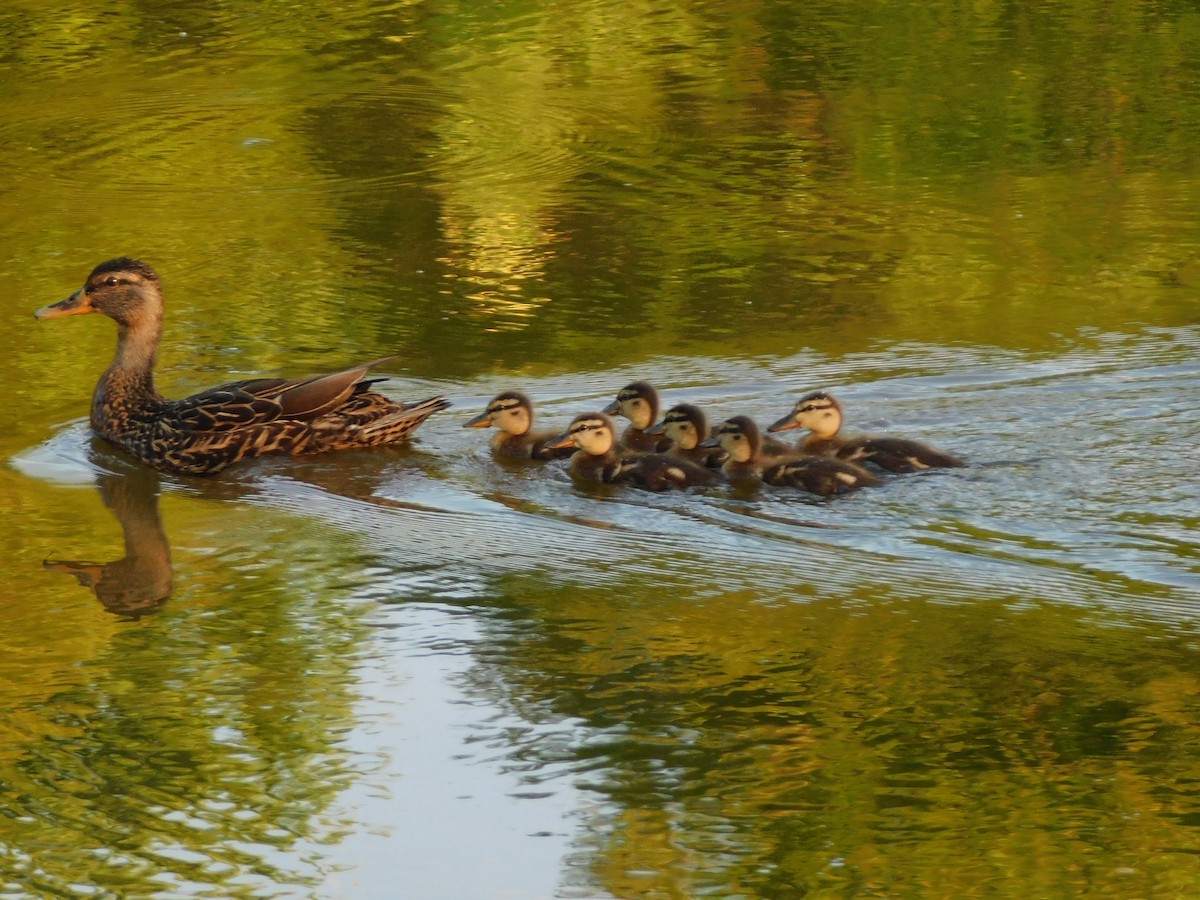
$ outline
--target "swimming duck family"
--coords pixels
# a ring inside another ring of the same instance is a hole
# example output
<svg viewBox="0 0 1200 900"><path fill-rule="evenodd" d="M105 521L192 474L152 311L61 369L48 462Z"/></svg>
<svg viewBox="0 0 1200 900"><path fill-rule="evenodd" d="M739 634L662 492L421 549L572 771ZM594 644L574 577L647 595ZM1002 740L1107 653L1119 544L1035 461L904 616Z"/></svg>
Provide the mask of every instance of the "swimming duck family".
<svg viewBox="0 0 1200 900"><path fill-rule="evenodd" d="M148 263L123 256L97 265L81 289L61 301L36 310L36 318L49 319L94 313L105 315L118 323L117 356L95 386L90 411L91 426L97 434L146 463L166 472L188 475L211 475L240 460L271 454L310 454L391 444L406 440L428 416L451 405L440 395L410 404L394 401L371 388L379 379L367 379L368 370L387 361L381 358L329 374L298 379L262 378L231 382L178 400L165 398L155 387L154 369L163 326L163 300L160 279Z"/></svg>
<svg viewBox="0 0 1200 900"><path fill-rule="evenodd" d="M122 256L98 265L81 288L64 300L35 311L40 320L99 312L118 323L116 358L96 383L89 418L94 432L157 469L184 475L209 475L239 461L270 454L311 454L404 442L431 414L451 406L443 395L408 404L388 398L373 387L383 378L367 378L369 371L390 358L361 363L337 372L298 379L262 378L231 382L176 401L160 395L154 384L154 368L163 325L162 287L157 273L144 261ZM961 459L917 441L888 437L843 437L840 433L844 416L840 402L823 390L807 394L767 430L774 433L802 427L810 432L795 448L768 436L747 416L733 416L710 435L707 417L696 404L677 404L657 423L660 401L654 386L641 380L628 383L602 411L577 415L566 432L533 431L534 407L528 396L516 389L499 393L463 427L496 427L490 449L499 457L548 460L570 457L570 471L576 479L606 483L630 483L653 491L713 484L718 472L733 481L751 479L829 496L881 483L859 464L866 463L895 473L966 465ZM618 440L611 415L620 415L631 422Z"/></svg>

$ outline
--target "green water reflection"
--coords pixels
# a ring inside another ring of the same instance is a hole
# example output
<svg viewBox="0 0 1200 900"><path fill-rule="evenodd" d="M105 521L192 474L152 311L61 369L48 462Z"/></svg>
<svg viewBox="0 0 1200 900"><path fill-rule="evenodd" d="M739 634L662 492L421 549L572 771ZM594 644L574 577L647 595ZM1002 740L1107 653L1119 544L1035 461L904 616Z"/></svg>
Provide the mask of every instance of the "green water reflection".
<svg viewBox="0 0 1200 900"><path fill-rule="evenodd" d="M776 605L742 593L699 604L689 595L647 601L618 592L549 591L530 579L518 579L504 593L526 600L496 616L476 674L477 685L506 685L496 702L518 702L530 721L565 724L514 751L533 773L562 762L600 801L587 839L592 878L616 896L842 896L873 892L894 896L1070 896L1186 893L1197 874L1195 715L1197 657L1194 642L1140 629L1106 631L1090 614L1058 608L1013 609L987 602L954 607L864 597L857 615L841 604Z"/></svg>
<svg viewBox="0 0 1200 900"><path fill-rule="evenodd" d="M561 896L1186 896L1197 880L1196 537L1186 489L1194 473L1200 270L1200 14L1188 3L571 2L478 4L45 3L17 0L0 9L0 268L9 341L0 363L9 414L0 432L4 625L0 642L0 893L46 895L328 896L348 846L366 830L388 839L432 825L434 810L389 808L383 820L337 803L370 775L396 741L370 673L388 659L471 658L461 692L507 719L469 762L579 799L557 878ZM868 426L912 425L984 464L951 479L910 481L875 497L822 506L720 495L675 503L579 496L559 472L499 470L449 419L431 421L417 449L251 468L209 484L147 479L80 437L90 391L113 350L112 324L94 318L35 325L31 312L76 290L93 264L120 253L145 256L163 275L168 308L159 387L175 396L236 377L313 371L396 353L394 393L437 386L467 409L501 388L537 385L552 422L639 376L774 418L802 388L851 386ZM410 862L355 887L355 896L463 896ZM474 624L473 637L440 637L435 611ZM414 644L386 644L379 623L413 629Z"/></svg>
<svg viewBox="0 0 1200 900"><path fill-rule="evenodd" d="M271 884L300 884L317 876L277 853L314 830L314 818L353 777L330 738L349 727L354 646L363 634L346 602L332 604L321 571L263 561L259 544L225 546L220 559L207 562L188 547L169 602L171 568L152 485L133 475L104 483L105 500L125 531L125 556L103 567L91 593L50 572L38 583L28 568L19 572L23 601L9 600L0 693L5 712L2 762L5 816L0 818L4 890L56 896L96 890L115 897L172 893L202 884L223 885L224 896L260 896ZM192 505L175 525L203 546L229 526L268 544L289 530L244 508L235 513ZM76 527L55 520L57 541L74 541L90 555L102 555L122 528L89 515L88 495L74 489L59 511L71 510ZM306 559L325 543L309 530L314 546L292 545ZM152 575L140 583L150 593L136 591L136 571Z"/></svg>

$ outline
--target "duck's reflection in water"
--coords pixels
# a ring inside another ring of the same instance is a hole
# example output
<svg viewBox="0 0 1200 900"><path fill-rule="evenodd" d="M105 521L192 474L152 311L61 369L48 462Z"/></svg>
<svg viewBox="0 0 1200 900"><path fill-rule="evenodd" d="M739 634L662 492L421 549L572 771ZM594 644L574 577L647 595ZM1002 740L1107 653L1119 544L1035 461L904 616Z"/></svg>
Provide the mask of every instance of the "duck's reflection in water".
<svg viewBox="0 0 1200 900"><path fill-rule="evenodd" d="M105 474L98 477L98 485L104 502L120 523L124 535L125 557L108 563L47 559L43 565L47 570L71 574L84 586L92 590L106 611L133 619L158 612L171 596L173 572L169 546L159 511L160 479L153 470L143 469L125 474Z"/></svg>

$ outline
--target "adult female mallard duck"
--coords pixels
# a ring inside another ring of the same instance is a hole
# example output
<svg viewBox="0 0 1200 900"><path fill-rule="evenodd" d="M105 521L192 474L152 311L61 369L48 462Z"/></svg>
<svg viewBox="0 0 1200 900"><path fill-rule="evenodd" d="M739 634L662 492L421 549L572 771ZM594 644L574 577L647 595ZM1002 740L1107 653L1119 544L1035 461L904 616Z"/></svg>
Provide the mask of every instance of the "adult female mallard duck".
<svg viewBox="0 0 1200 900"><path fill-rule="evenodd" d="M655 388L645 381L635 381L622 388L614 401L607 405L602 411L605 415L618 415L628 419L631 423L621 435L620 444L623 448L636 451L665 452L671 447L671 440L661 435L647 435L646 430L656 421L660 407L658 394Z"/></svg>
<svg viewBox="0 0 1200 900"><path fill-rule="evenodd" d="M701 446L711 435L706 415L700 408L692 404L685 403L676 405L667 411L662 421L646 429L645 434L653 436L663 434L671 440L671 446L666 452L702 466L719 469L728 458L726 451L718 446Z"/></svg>
<svg viewBox="0 0 1200 900"><path fill-rule="evenodd" d="M574 417L567 431L551 441L552 446L574 446L578 449L571 458L570 470L573 477L580 480L607 483L631 483L646 489L656 491L710 484L717 480L713 471L667 454L616 450L615 428L610 418L604 413L585 413Z"/></svg>
<svg viewBox="0 0 1200 900"><path fill-rule="evenodd" d="M721 424L710 442L718 444L728 452L729 458L723 466L723 471L732 482L758 479L767 484L794 487L825 496L850 492L860 488L880 484L877 478L855 464L832 457L811 456L769 457L762 453L762 434L756 423L747 416L736 416Z"/></svg>
<svg viewBox="0 0 1200 900"><path fill-rule="evenodd" d="M143 461L167 472L191 475L213 474L235 462L266 454L311 454L334 450L366 448L406 439L429 415L450 405L444 397L435 397L406 406L370 389L375 380L364 379L371 367L387 360L375 360L336 373L297 380L265 378L234 382L174 401L159 394L154 383L154 365L162 331L163 305L159 277L144 261L119 257L96 266L81 289L64 300L35 311L40 320L99 312L118 323L117 357L98 382L93 395L90 416L92 428L104 438Z"/></svg>
<svg viewBox="0 0 1200 900"><path fill-rule="evenodd" d="M518 391L506 391L495 396L489 403L484 412L465 423L463 427L484 428L494 425L499 429L490 442L494 454L510 458L545 460L570 457L575 451L575 446L551 447L549 441L558 434L554 431L534 432L532 428L534 414L532 402L526 395Z"/></svg>
<svg viewBox="0 0 1200 900"><path fill-rule="evenodd" d="M802 397L795 405L792 411L771 425L767 431L776 432L797 428L807 429L811 433L799 444L799 449L806 454L827 455L850 461L871 463L891 472L911 472L934 467L965 467L967 463L954 456L917 441L902 438L870 436L844 437L840 435L844 417L842 405L834 396L819 390Z"/></svg>

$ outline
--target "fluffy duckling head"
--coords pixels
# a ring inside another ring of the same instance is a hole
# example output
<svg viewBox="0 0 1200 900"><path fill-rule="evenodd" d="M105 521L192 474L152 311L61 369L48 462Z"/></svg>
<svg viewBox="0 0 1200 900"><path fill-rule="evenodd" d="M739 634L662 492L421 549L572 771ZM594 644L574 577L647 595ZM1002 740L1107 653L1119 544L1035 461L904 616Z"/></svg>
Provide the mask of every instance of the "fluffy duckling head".
<svg viewBox="0 0 1200 900"><path fill-rule="evenodd" d="M819 391L808 394L798 400L791 412L771 425L767 430L771 433L798 428L809 430L816 435L824 437L836 434L841 427L843 417L842 406L836 398L825 392Z"/></svg>
<svg viewBox="0 0 1200 900"><path fill-rule="evenodd" d="M727 452L731 462L740 463L749 462L758 456L761 450L762 442L761 432L756 423L748 416L738 415L725 421L718 428L714 437L704 444L711 446L715 443Z"/></svg>
<svg viewBox="0 0 1200 900"><path fill-rule="evenodd" d="M644 381L635 381L622 388L614 401L604 408L602 412L608 415L619 415L628 419L635 428L643 430L650 427L657 418L659 407L659 400L656 388Z"/></svg>
<svg viewBox="0 0 1200 900"><path fill-rule="evenodd" d="M533 418L533 408L530 399L523 393L516 391L507 391L497 395L489 403L484 412L465 423L463 427L482 428L494 425L506 433L519 436L528 433L532 426Z"/></svg>
<svg viewBox="0 0 1200 900"><path fill-rule="evenodd" d="M645 430L649 434L665 434L680 450L692 450L709 438L710 432L706 416L700 408L692 404L677 404L668 411L660 423Z"/></svg>
<svg viewBox="0 0 1200 900"><path fill-rule="evenodd" d="M35 313L36 318L45 319L95 313L99 313L114 319L123 329L148 320L160 324L162 317L161 285L158 276L150 266L142 261L121 256L100 264L91 273L81 289L62 301L39 309Z"/></svg>
<svg viewBox="0 0 1200 900"><path fill-rule="evenodd" d="M555 447L564 447L572 445L590 455L601 456L611 451L615 443L614 426L611 419L605 413L586 413L575 416L566 432L548 441L546 446Z"/></svg>

